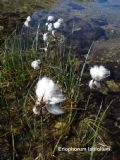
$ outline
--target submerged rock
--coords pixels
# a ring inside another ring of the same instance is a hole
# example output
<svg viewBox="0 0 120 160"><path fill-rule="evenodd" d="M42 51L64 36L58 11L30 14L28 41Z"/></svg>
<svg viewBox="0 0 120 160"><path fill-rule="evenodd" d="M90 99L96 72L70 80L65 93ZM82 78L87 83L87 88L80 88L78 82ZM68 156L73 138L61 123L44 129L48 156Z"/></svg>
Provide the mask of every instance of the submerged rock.
<svg viewBox="0 0 120 160"><path fill-rule="evenodd" d="M67 30L66 36L68 34L69 36L67 40L68 45L69 43L72 44L72 47L74 51L78 54L84 53L84 50L88 50L92 42L100 39L105 39L107 38L105 30L103 28L96 25L94 25L90 22L88 22L82 19L78 18L73 18L75 19L70 19L66 22L67 26L64 30L64 32ZM69 35L68 32L72 34Z"/></svg>
<svg viewBox="0 0 120 160"><path fill-rule="evenodd" d="M91 21L95 24L99 26L103 26L108 25L108 23L106 19L104 19L106 18L102 19L98 18L100 19L94 18L92 18Z"/></svg>
<svg viewBox="0 0 120 160"><path fill-rule="evenodd" d="M79 10L86 9L84 7L79 4L74 3L70 2L72 3L69 3L69 5L72 9Z"/></svg>

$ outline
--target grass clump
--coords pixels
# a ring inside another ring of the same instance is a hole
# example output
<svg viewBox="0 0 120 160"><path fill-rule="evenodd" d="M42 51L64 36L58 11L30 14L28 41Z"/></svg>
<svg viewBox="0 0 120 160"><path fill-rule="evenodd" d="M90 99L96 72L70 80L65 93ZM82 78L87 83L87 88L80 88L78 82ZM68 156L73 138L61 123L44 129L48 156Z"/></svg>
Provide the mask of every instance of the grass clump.
<svg viewBox="0 0 120 160"><path fill-rule="evenodd" d="M107 146L109 143L104 142L104 134L106 130L103 126L103 124L106 113L112 102L108 106L106 102L103 106L103 98L101 101L100 106L94 99L94 93L92 93L86 84L89 78L89 74L83 71L88 70L88 57L92 49L92 45L84 61L74 56L70 47L65 46L65 41L61 44L59 40L57 39L50 44L46 51L40 49L42 45L37 40L33 42L35 44L30 48L21 48L21 38L15 36L7 41L1 51L0 59L1 68L0 77L1 109L2 113L1 118L2 125L5 129L0 130L0 135L4 138L6 142L12 146L7 148L6 155L9 151L10 155L7 156L15 159L17 155L21 159L32 159L38 157L42 159L55 159L67 157L65 153L58 151L58 147L71 147L86 148L94 146ZM62 86L63 92L67 100L59 105L59 106L67 112L59 117L46 112L39 116L33 114L32 110L36 102L35 89L38 78L45 76L49 77ZM99 153L89 152L88 150L85 152L71 152L68 155L68 159L75 156L78 159L84 156L91 159ZM41 63L39 69L35 70L31 67L31 62L36 59L40 59ZM50 38L54 40L55 36Z"/></svg>

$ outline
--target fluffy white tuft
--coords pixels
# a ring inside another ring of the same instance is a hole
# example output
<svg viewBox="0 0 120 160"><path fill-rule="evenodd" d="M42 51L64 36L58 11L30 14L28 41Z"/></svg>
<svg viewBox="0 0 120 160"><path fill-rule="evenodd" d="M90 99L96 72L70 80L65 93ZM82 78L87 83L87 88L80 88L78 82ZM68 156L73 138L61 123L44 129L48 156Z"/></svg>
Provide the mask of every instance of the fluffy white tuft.
<svg viewBox="0 0 120 160"><path fill-rule="evenodd" d="M101 84L99 82L92 80L90 80L89 85L90 89L101 88Z"/></svg>
<svg viewBox="0 0 120 160"><path fill-rule="evenodd" d="M50 22L54 21L54 16L48 16L47 21L51 21Z"/></svg>
<svg viewBox="0 0 120 160"><path fill-rule="evenodd" d="M24 26L27 27L29 27L29 22L31 21L31 17L29 15L26 19L25 23L24 21Z"/></svg>
<svg viewBox="0 0 120 160"><path fill-rule="evenodd" d="M61 25L61 23L57 21L53 24L53 25L55 29L59 29Z"/></svg>
<svg viewBox="0 0 120 160"><path fill-rule="evenodd" d="M63 19L61 18L60 17L57 21L57 22L62 23L63 23Z"/></svg>
<svg viewBox="0 0 120 160"><path fill-rule="evenodd" d="M31 67L35 69L40 69L40 66L41 62L38 58L38 60L36 60L31 63Z"/></svg>
<svg viewBox="0 0 120 160"><path fill-rule="evenodd" d="M25 27L29 27L29 22L27 21L25 21L24 24Z"/></svg>
<svg viewBox="0 0 120 160"><path fill-rule="evenodd" d="M63 113L65 113L63 109L59 108L56 104L52 105L47 105L47 107L46 107L48 111L49 112L55 115L65 114Z"/></svg>
<svg viewBox="0 0 120 160"><path fill-rule="evenodd" d="M52 30L52 35L55 37L56 30Z"/></svg>
<svg viewBox="0 0 120 160"><path fill-rule="evenodd" d="M46 48L45 46L44 51L47 52L48 50L47 46Z"/></svg>
<svg viewBox="0 0 120 160"><path fill-rule="evenodd" d="M48 39L48 33L44 33L43 36L43 41L47 41Z"/></svg>
<svg viewBox="0 0 120 160"><path fill-rule="evenodd" d="M65 100L62 93L61 93L57 84L56 84L50 79L46 77L41 78L43 79L39 79L39 80L36 87L36 92L37 98L38 100L36 101L40 102L42 101L47 104L56 104L64 101Z"/></svg>
<svg viewBox="0 0 120 160"><path fill-rule="evenodd" d="M63 19L61 18L59 18L53 25L55 29L59 29L62 23L63 23Z"/></svg>
<svg viewBox="0 0 120 160"><path fill-rule="evenodd" d="M49 23L47 22L46 21L45 26L48 26Z"/></svg>
<svg viewBox="0 0 120 160"><path fill-rule="evenodd" d="M90 72L92 79L96 81L100 81L105 78L109 76L110 76L110 71L103 66L93 66L95 67L91 67Z"/></svg>
<svg viewBox="0 0 120 160"><path fill-rule="evenodd" d="M49 32L53 30L53 26L52 23L49 23L48 26L48 30Z"/></svg>
<svg viewBox="0 0 120 160"><path fill-rule="evenodd" d="M31 17L29 15L26 19L26 21L30 22L31 21Z"/></svg>
<svg viewBox="0 0 120 160"><path fill-rule="evenodd" d="M33 109L33 113L37 115L40 115L40 110L35 107Z"/></svg>

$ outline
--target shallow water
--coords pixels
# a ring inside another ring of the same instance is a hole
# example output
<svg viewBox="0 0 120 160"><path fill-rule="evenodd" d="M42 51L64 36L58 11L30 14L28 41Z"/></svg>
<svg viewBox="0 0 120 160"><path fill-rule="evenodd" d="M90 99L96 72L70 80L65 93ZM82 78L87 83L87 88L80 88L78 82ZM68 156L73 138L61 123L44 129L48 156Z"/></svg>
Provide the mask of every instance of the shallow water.
<svg viewBox="0 0 120 160"><path fill-rule="evenodd" d="M40 22L41 22L41 20L46 18L49 14L53 15L57 18L59 17L64 18L65 23L66 22L70 19L76 18L80 18L88 21L88 20L95 19L97 24L97 25L101 26L108 25L112 25L118 27L120 26L120 20L119 16L120 12L119 7L120 9L120 0L102 0L98 0L95 2L85 2L87 3L81 2L76 2L73 0L65 0L67 1L62 0L58 0L58 6L45 12L40 10L40 11L38 10L33 13L32 17ZM78 24L77 20L76 22L75 20L74 25ZM103 22L107 22L107 24L105 23ZM102 21L101 23L99 22Z"/></svg>
<svg viewBox="0 0 120 160"><path fill-rule="evenodd" d="M34 11L32 15L31 27L33 32L36 32L37 27L39 23L42 29L43 28L46 21L48 15L54 15L56 19L60 17L64 19L64 23L60 30L64 35L65 37L67 36L69 42L73 45L74 51L75 52L81 52L86 53L85 51L89 48L92 42L98 40L102 39L106 40L111 39L115 39L120 38L120 17L119 19L120 11L120 1L118 0L115 1L111 0L98 0L95 2L76 2L73 0L65 0L67 1L62 0L58 0L58 4L57 7L44 11L38 10ZM42 31L45 32L44 28Z"/></svg>

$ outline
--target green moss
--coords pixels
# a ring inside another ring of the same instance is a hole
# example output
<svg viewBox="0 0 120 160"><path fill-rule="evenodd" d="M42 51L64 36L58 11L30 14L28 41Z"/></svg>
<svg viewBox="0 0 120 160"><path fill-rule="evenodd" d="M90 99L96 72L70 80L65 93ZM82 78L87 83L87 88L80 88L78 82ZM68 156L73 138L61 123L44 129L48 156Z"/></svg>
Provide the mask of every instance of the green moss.
<svg viewBox="0 0 120 160"><path fill-rule="evenodd" d="M1 31L5 28L3 26L0 26L0 31Z"/></svg>
<svg viewBox="0 0 120 160"><path fill-rule="evenodd" d="M0 10L2 10L2 12L13 12L11 13L19 11L20 12L29 12L34 9L37 8L48 8L54 5L55 4L55 0L48 0L50 1L44 0L34 0L36 1L28 0L23 1L25 0L13 0L15 1L11 0L1 0L0 3Z"/></svg>
<svg viewBox="0 0 120 160"><path fill-rule="evenodd" d="M0 26L0 31L3 31L1 32L0 33L0 45L7 37L7 36L11 34L16 28L17 25L17 28L20 28L24 22L27 16L31 15L32 11L36 9L47 9L55 6L56 2L55 0L34 0L36 1L30 0L1 0L0 3Z"/></svg>
<svg viewBox="0 0 120 160"><path fill-rule="evenodd" d="M120 90L120 83L116 83L113 81L107 81L106 83L110 91L115 92L119 92Z"/></svg>

